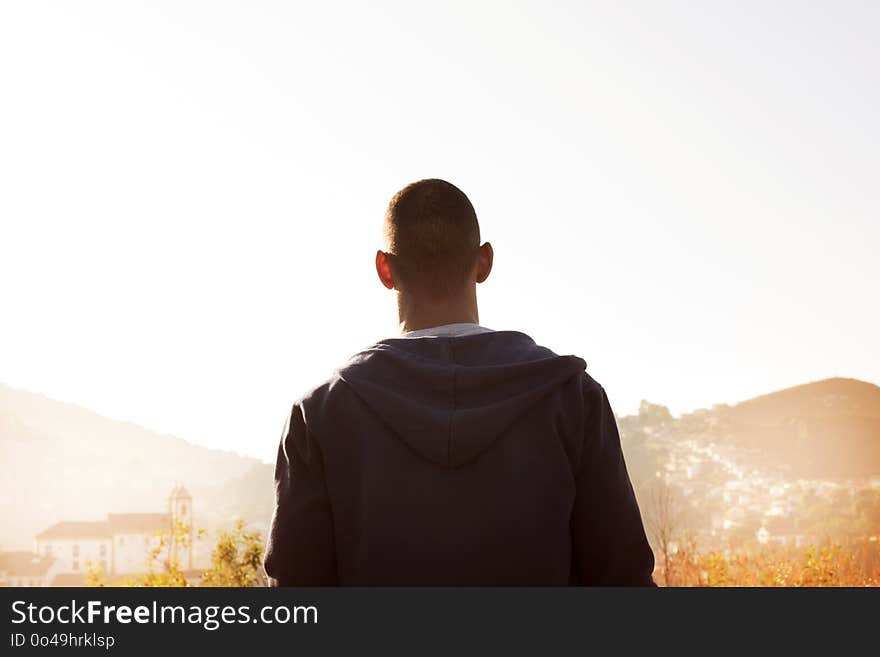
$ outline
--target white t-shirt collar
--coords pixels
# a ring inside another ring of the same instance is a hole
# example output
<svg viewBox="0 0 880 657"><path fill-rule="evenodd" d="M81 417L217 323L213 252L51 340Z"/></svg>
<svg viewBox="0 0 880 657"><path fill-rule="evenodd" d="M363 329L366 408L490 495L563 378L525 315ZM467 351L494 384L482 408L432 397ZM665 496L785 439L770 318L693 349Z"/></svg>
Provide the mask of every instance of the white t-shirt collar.
<svg viewBox="0 0 880 657"><path fill-rule="evenodd" d="M482 333L492 332L492 329L473 323L462 322L464 323L453 323L405 332L400 336L404 338L433 337L457 337Z"/></svg>

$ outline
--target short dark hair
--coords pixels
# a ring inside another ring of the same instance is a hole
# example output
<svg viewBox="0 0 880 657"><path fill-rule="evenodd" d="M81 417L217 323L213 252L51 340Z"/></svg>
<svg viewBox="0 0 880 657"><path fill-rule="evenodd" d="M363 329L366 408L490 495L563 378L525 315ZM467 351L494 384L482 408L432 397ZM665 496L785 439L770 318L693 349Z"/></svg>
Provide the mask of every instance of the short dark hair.
<svg viewBox="0 0 880 657"><path fill-rule="evenodd" d="M423 179L408 185L395 194L388 205L384 220L385 242L391 268L400 290L411 289L419 294L435 297L449 296L459 291L465 283L476 262L480 244L480 232L476 213L470 201L462 191L450 183L439 179Z"/></svg>

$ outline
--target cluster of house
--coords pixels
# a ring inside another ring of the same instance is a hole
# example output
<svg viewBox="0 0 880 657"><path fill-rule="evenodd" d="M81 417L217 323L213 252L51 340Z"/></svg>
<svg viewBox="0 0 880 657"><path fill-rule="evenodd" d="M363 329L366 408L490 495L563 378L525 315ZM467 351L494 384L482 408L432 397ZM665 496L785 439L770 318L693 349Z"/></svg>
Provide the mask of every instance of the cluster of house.
<svg viewBox="0 0 880 657"><path fill-rule="evenodd" d="M60 521L36 535L32 551L0 552L0 586L34 587L47 586L85 586L90 571L99 571L108 582L121 581L126 577L144 572L150 551L158 544L163 533L167 534L176 526L178 532L182 529L190 532L189 540L182 546L176 541L170 541L170 548L185 574L193 572L192 497L182 485L176 485L169 496L167 513L113 513L99 521Z"/></svg>
<svg viewBox="0 0 880 657"><path fill-rule="evenodd" d="M657 442L662 442L668 453L661 476L667 481L676 485L684 498L680 504L696 506L697 500L712 509L708 522L698 536L701 546L723 546L730 533L742 528L754 533L747 537L763 545L804 546L818 537L807 535L796 520L804 514L803 499L808 496L828 500L836 491L847 490L854 491L861 487L880 488L880 476L856 482L797 479L787 479L785 473L756 465L753 453L746 449L657 434L653 435Z"/></svg>

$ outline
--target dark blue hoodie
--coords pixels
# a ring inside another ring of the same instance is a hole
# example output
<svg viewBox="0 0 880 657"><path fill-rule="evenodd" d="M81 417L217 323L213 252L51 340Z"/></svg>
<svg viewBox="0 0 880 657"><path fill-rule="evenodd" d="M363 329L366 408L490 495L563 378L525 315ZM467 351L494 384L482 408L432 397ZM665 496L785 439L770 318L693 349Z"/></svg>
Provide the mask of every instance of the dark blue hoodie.
<svg viewBox="0 0 880 657"><path fill-rule="evenodd" d="M603 388L586 373L584 361L574 356L558 356L520 332L500 331L453 337L398 338L383 340L356 355L329 380L295 403L280 443L275 473L276 500L265 561L266 571L276 585L651 585L654 562L624 462L616 422Z"/></svg>

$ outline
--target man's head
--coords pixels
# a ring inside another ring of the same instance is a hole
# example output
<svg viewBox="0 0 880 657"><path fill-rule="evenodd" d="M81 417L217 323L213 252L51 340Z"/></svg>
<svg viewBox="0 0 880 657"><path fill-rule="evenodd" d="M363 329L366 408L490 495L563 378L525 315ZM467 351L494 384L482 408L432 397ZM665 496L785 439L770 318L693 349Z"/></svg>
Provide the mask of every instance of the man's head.
<svg viewBox="0 0 880 657"><path fill-rule="evenodd" d="M481 246L479 226L474 208L465 194L452 184L438 179L425 179L408 185L394 195L387 208L384 224L384 251L378 251L376 258L377 273L385 287L425 298L446 299L466 291L473 283L482 282L488 277L492 264L492 247L487 243Z"/></svg>

